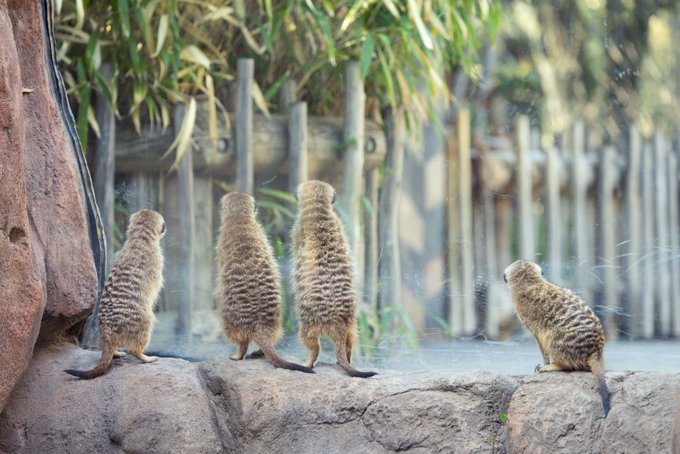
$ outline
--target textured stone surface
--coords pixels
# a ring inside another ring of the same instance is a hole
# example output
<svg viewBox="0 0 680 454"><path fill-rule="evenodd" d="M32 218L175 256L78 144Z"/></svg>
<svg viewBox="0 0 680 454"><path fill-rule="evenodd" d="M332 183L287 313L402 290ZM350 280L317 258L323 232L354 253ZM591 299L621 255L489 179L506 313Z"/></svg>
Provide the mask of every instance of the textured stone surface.
<svg viewBox="0 0 680 454"><path fill-rule="evenodd" d="M11 0L0 4L0 127L0 314L0 412L12 389L29 362L36 340L48 342L85 318L97 299L97 276L91 249L78 167L67 130L56 102L48 70L40 1Z"/></svg>
<svg viewBox="0 0 680 454"><path fill-rule="evenodd" d="M90 368L96 363L100 354L70 346L59 350L40 349L0 417L0 453L157 453L270 452L293 453L378 453L403 451L417 453L667 453L671 452L674 418L680 396L680 373L608 373L612 410L605 420L597 390L589 373L553 373L510 378L483 371L380 371L380 375L369 379L348 378L336 365L320 364L314 376L275 368L264 359L235 362L224 356L202 363L162 358L153 364L141 364L134 359L116 359L109 373L92 381L79 381L63 373L63 368Z"/></svg>
<svg viewBox="0 0 680 454"><path fill-rule="evenodd" d="M264 361L250 360L236 364L225 357L199 365L218 412L218 420L223 422L231 436L231 443L240 452L327 452L369 452L373 453L399 451L426 452L487 452L491 450L500 428L498 417L507 406L515 386L514 380L486 372L407 372L385 371L370 379L349 378L334 366L320 365L315 376L274 369Z"/></svg>
<svg viewBox="0 0 680 454"><path fill-rule="evenodd" d="M222 452L223 447L216 431L217 426L210 403L194 364L179 359L163 359L151 364L141 364L132 358L117 359L108 374L95 380L86 381L72 378L62 371L67 368L90 368L98 361L99 353L72 347L61 350L46 349L37 352L25 378L15 390L0 419L0 451L8 453L171 453L175 452L206 453Z"/></svg>
<svg viewBox="0 0 680 454"><path fill-rule="evenodd" d="M670 452L671 446L673 419L680 393L680 373L636 372L608 373L607 378L612 408L606 420L604 414L594 378L587 372L572 373L548 373L529 376L520 379L520 384L514 394L508 411L507 436L508 452L532 453L536 452L587 453L609 452L615 453Z"/></svg>

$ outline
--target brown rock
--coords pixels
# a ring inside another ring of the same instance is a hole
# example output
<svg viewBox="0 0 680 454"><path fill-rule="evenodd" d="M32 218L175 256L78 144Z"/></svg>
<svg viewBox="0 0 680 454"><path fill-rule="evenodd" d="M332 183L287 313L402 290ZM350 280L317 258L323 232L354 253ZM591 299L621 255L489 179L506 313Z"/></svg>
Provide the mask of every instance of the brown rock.
<svg viewBox="0 0 680 454"><path fill-rule="evenodd" d="M0 128L0 314L0 404L1 411L14 385L27 366L37 339L46 343L83 320L96 302L98 283L86 217L86 206L75 149L53 90L52 71L47 54L48 42L46 38L40 1L11 0L0 4Z"/></svg>
<svg viewBox="0 0 680 454"><path fill-rule="evenodd" d="M210 401L194 364L179 359L161 359L155 363L143 364L128 358L117 359L107 375L90 381L74 379L62 372L66 368L87 369L97 362L100 353L71 347L60 350L43 349L36 354L24 378L11 397L0 419L0 452L13 453L116 453L125 452L148 453L218 453L223 451Z"/></svg>
<svg viewBox="0 0 680 454"><path fill-rule="evenodd" d="M501 425L497 418L506 409L516 384L512 379L481 371L462 372L450 371L424 372L407 372L385 371L369 380L347 377L336 366L324 365L317 367L315 376L274 369L264 361L247 360L236 363L224 357L199 365L217 410L218 418L233 438L233 442L239 452L296 452L307 453L330 452L375 453L397 451L428 452L490 452L494 446L500 449L500 440L496 440Z"/></svg>
<svg viewBox="0 0 680 454"><path fill-rule="evenodd" d="M590 373L585 372L538 374L522 378L508 409L507 442L508 452L577 453L593 453L606 452L619 453L670 452L673 417L680 392L680 373L629 372L623 373L609 373L607 377L612 408L606 420L595 382Z"/></svg>

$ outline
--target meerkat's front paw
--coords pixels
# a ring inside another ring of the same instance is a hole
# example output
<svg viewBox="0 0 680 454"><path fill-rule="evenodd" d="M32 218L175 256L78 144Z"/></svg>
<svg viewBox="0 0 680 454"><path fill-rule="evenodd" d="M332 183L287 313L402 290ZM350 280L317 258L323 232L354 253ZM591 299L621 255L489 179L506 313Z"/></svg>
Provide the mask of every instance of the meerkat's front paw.
<svg viewBox="0 0 680 454"><path fill-rule="evenodd" d="M237 353L230 356L230 359L236 361L242 360L244 355Z"/></svg>
<svg viewBox="0 0 680 454"><path fill-rule="evenodd" d="M126 353L122 351L115 351L113 355L115 358L119 358L127 355L126 354Z"/></svg>

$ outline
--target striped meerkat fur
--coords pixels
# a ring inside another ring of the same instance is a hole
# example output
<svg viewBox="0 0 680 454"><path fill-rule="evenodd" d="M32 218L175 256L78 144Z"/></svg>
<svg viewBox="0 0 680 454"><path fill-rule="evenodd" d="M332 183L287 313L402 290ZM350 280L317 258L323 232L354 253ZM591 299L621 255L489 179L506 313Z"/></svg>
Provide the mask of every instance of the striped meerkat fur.
<svg viewBox="0 0 680 454"><path fill-rule="evenodd" d="M342 225L332 206L335 200L335 191L329 184L318 181L308 181L300 185L297 191L298 207L298 214L292 233L292 249L294 260L294 291L296 298L296 309L300 326L300 337L310 351L307 367L313 367L320 351L319 336L324 335L330 336L334 344L338 363L348 375L358 377L371 377L376 372L361 372L350 366L352 347L357 332L356 308L357 302L352 280L352 268L349 249Z"/></svg>
<svg viewBox="0 0 680 454"><path fill-rule="evenodd" d="M217 258L218 272L216 284L224 331L228 339L237 344L238 352L230 357L234 360L240 360L245 356L250 342L254 342L262 349L252 355L264 354L276 367L312 373L312 369L282 359L273 347L282 334L281 319L281 300L278 270L272 248L261 225L257 222L255 203L251 195L241 192L232 192L222 197L221 204L221 226L217 247Z"/></svg>
<svg viewBox="0 0 680 454"><path fill-rule="evenodd" d="M114 358L125 354L117 350L126 345L133 356L146 363L155 361L157 357L145 356L144 351L148 344L155 318L153 312L156 300L163 283L163 258L160 241L165 232L165 223L163 217L156 211L146 209L134 213L130 218L127 231L127 238L109 275L103 289L99 312L99 321L101 333L99 342L102 354L100 361L94 369L86 371L66 370L70 374L87 380L105 374Z"/></svg>
<svg viewBox="0 0 680 454"><path fill-rule="evenodd" d="M603 328L597 316L578 296L571 291L551 283L544 279L541 268L535 263L525 260L518 260L506 268L504 275L505 281L509 284L518 316L522 322L532 333L536 339L543 357L543 364L536 369L541 372L590 370L597 379L604 410L606 416L610 410L609 394L605 379L605 365L603 355L605 340Z"/></svg>

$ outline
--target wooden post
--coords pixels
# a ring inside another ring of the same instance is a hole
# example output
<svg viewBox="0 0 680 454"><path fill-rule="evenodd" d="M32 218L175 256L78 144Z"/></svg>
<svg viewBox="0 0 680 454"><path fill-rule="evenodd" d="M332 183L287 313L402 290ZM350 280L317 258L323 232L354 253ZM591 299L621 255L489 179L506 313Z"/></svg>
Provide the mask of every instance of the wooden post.
<svg viewBox="0 0 680 454"><path fill-rule="evenodd" d="M461 256L459 206L459 189L458 146L459 136L458 127L453 131L449 130L447 165L447 187L448 211L447 215L448 275L449 307L448 322L451 334L456 336L463 334L463 302L462 298L463 292L461 287L460 266Z"/></svg>
<svg viewBox="0 0 680 454"><path fill-rule="evenodd" d="M544 148L546 156L545 176L546 198L547 226L546 251L549 274L552 281L559 284L562 280L562 245L563 241L562 234L562 224L560 192L560 158L556 148L551 144L547 144Z"/></svg>
<svg viewBox="0 0 680 454"><path fill-rule="evenodd" d="M290 193L296 194L298 186L308 179L308 171L307 162L308 156L307 143L308 139L307 118L307 105L305 101L292 104L288 104L289 115L288 122L288 161L289 173L288 188ZM286 259L286 266L283 273L286 287L288 295L292 295L293 291L291 283L292 257L288 256ZM287 298L288 305L287 309L288 319L295 329L296 321L295 308L292 297ZM297 211L297 204L292 209Z"/></svg>
<svg viewBox="0 0 680 454"><path fill-rule="evenodd" d="M654 270L654 265L653 261L650 257L655 246L654 233L654 199L653 195L654 187L653 156L653 147L648 143L644 147L642 167L642 203L643 237L642 255L645 259L641 261L642 267L642 306L641 333L643 337L650 338L654 336L654 291L657 282Z"/></svg>
<svg viewBox="0 0 680 454"><path fill-rule="evenodd" d="M462 301L462 333L469 335L474 333L477 328L474 285L475 281L473 240L472 191L471 140L471 126L469 110L464 108L459 111L457 117L457 130L458 142L457 147L458 191L459 225L461 249L461 279Z"/></svg>
<svg viewBox="0 0 680 454"><path fill-rule="evenodd" d="M601 283L605 309L604 325L608 339L615 341L618 337L616 314L618 309L617 274L616 258L615 254L617 234L613 196L615 187L614 166L615 149L610 146L605 146L601 153L598 195L600 211L600 222L599 229Z"/></svg>
<svg viewBox="0 0 680 454"><path fill-rule="evenodd" d="M350 245L355 265L355 282L358 294L362 295L363 289L364 269L363 264L364 254L361 230L361 220L360 199L363 193L364 141L364 118L365 100L364 85L360 74L359 63L355 61L348 61L345 70L344 118L343 141L345 147L344 158L343 188L340 200L340 207L347 223L347 228Z"/></svg>
<svg viewBox="0 0 680 454"><path fill-rule="evenodd" d="M640 267L641 253L641 240L642 224L640 191L641 163L641 142L639 133L634 125L631 124L629 133L628 158L625 192L625 200L626 220L623 224L627 229L624 237L628 240L625 247L625 271L622 275L625 285L626 308L630 316L629 330L634 337L639 337L641 333L642 322L641 287L640 279L641 275Z"/></svg>
<svg viewBox="0 0 680 454"><path fill-rule="evenodd" d="M96 117L100 130L100 136L96 143L94 168L94 185L95 195L101 216L102 224L105 233L107 258L106 263L106 275L110 272L114 257L114 198L115 146L116 135L115 120L115 113L113 107L103 93L98 93L95 107ZM111 80L112 72L110 63L103 63L100 69L104 80Z"/></svg>
<svg viewBox="0 0 680 454"><path fill-rule="evenodd" d="M680 223L678 191L678 158L675 150L669 149L669 156L668 174L669 190L669 219L670 233L669 237L670 245L671 295L673 323L672 335L676 338L680 338L680 283L678 278L680 275L680 239L677 232L680 228Z"/></svg>
<svg viewBox="0 0 680 454"><path fill-rule="evenodd" d="M501 317L499 313L498 297L496 293L498 277L497 270L498 257L496 249L496 238L494 202L493 193L485 176L484 168L487 164L487 160L484 155L480 162L480 205L478 219L479 224L478 228L482 233L474 248L480 250L480 259L477 264L477 270L484 270L486 290L484 295L485 305L485 316L483 321L484 325L480 326L489 338L495 339L499 338Z"/></svg>
<svg viewBox="0 0 680 454"><path fill-rule="evenodd" d="M179 237L181 241L179 249L179 257L182 270L180 275L179 290L180 301L178 323L178 333L188 341L191 341L191 317L193 304L194 290L194 220L195 210L194 206L192 149L191 145L181 158L177 171L177 175L179 219ZM175 131L179 130L184 113L184 106L178 106L174 118Z"/></svg>
<svg viewBox="0 0 680 454"><path fill-rule="evenodd" d="M377 168L370 171L366 177L366 193L370 206L365 215L365 232L366 236L365 267L365 284L364 291L366 304L372 310L374 314L377 314L378 304L378 257L379 253L378 236L378 211L379 171Z"/></svg>
<svg viewBox="0 0 680 454"><path fill-rule="evenodd" d="M515 131L515 142L517 157L517 181L519 225L519 253L521 259L534 260L535 251L534 234L533 209L530 138L531 133L529 119L527 116L521 116L516 120Z"/></svg>
<svg viewBox="0 0 680 454"><path fill-rule="evenodd" d="M306 102L299 102L289 106L289 120L288 124L289 136L289 191L295 195L298 186L308 178L307 151L307 106Z"/></svg>
<svg viewBox="0 0 680 454"><path fill-rule="evenodd" d="M668 248L669 244L668 235L669 237L668 210L669 210L667 173L668 159L667 144L665 139L659 132L654 135L654 160L655 166L654 170L655 192L654 196L655 202L656 250L654 257L656 289L656 297L659 307L658 321L661 336L669 336L672 331L672 320L670 294L670 283L669 268L671 259Z"/></svg>
<svg viewBox="0 0 680 454"><path fill-rule="evenodd" d="M297 99L295 83L293 80L289 79L283 85L279 93L279 106L282 111L287 111L295 103Z"/></svg>
<svg viewBox="0 0 680 454"><path fill-rule="evenodd" d="M380 307L386 307L390 306L401 307L401 274L399 228L398 218L402 186L404 159L404 120L402 110L389 108L382 114L385 122L385 132L387 144L387 151L384 180L379 197L379 233L380 251L379 255L380 295Z"/></svg>
<svg viewBox="0 0 680 454"><path fill-rule="evenodd" d="M587 200L588 184L587 177L588 165L584 156L585 142L585 130L583 122L579 121L574 123L572 130L571 145L572 165L571 170L573 213L573 218L576 262L575 267L575 281L579 287L578 292L587 304L592 305L591 297L590 260L591 254L588 245L588 239L592 232L589 221L590 217Z"/></svg>
<svg viewBox="0 0 680 454"><path fill-rule="evenodd" d="M253 118L252 95L252 88L254 73L254 63L253 59L239 59L237 63L237 84L236 129L234 134L236 146L237 164L237 168L236 187L237 191L245 192L253 194L254 186L253 161L252 145L253 141Z"/></svg>

